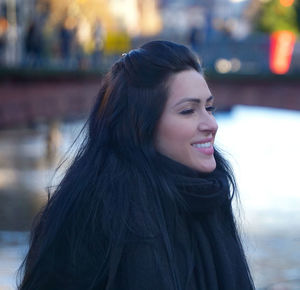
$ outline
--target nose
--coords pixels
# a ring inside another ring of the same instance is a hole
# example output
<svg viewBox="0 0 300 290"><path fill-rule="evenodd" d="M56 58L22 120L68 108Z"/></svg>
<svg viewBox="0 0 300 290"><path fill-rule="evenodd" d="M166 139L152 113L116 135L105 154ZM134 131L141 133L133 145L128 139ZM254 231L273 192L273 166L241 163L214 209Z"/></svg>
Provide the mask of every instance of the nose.
<svg viewBox="0 0 300 290"><path fill-rule="evenodd" d="M211 114L207 113L201 118L200 119L198 125L198 130L201 131L206 131L209 133L215 134L216 133L218 129L218 125L216 120L214 116Z"/></svg>

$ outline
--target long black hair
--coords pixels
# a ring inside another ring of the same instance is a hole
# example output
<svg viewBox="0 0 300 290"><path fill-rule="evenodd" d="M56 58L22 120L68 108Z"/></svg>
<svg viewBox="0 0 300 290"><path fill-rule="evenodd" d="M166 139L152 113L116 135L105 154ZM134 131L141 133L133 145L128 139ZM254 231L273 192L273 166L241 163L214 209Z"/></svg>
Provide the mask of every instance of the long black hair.
<svg viewBox="0 0 300 290"><path fill-rule="evenodd" d="M166 253L170 260L170 269L172 280L170 289L176 289L176 265L172 263L172 246L169 240L166 217L171 213L164 208L164 200L175 206L178 197L171 189L169 182L164 177L154 145L154 136L168 96L168 79L174 74L181 71L193 69L201 73L201 66L196 56L185 46L165 41L152 41L123 55L103 78L97 100L88 119L86 137L70 167L43 210L39 214L32 232L29 252L23 264L23 279L18 289L95 289L99 289L113 279L129 231L139 237L153 237L159 234L163 237ZM217 166L223 169L231 186L233 195L235 187L234 178L229 166L216 149L215 154ZM233 232L239 241L234 225Z"/></svg>

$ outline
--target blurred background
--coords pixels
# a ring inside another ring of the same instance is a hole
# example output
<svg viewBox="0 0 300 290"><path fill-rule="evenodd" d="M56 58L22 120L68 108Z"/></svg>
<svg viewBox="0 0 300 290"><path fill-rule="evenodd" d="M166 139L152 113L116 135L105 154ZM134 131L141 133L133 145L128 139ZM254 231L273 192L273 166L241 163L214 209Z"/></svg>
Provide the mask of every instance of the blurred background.
<svg viewBox="0 0 300 290"><path fill-rule="evenodd" d="M257 289L300 289L300 196L299 175L300 153L300 44L299 40L300 20L300 0L55 0L0 0L0 290L16 289L16 272L26 252L28 240L28 232L34 216L47 199L47 187L56 184L61 175L54 175L55 169L79 134L99 88L101 77L121 54L151 39L165 39L186 44L199 55L212 93L216 96L218 109L216 116L219 126L217 144L231 161L238 181L242 210L237 211L242 228L247 252ZM80 141L80 136L71 151L75 151Z"/></svg>

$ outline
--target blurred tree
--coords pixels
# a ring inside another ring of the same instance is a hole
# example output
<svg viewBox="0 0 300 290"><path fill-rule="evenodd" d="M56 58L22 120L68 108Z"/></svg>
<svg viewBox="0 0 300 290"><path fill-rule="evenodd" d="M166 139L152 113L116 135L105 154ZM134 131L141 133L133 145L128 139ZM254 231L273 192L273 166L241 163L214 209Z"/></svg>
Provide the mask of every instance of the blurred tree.
<svg viewBox="0 0 300 290"><path fill-rule="evenodd" d="M78 23L82 21L86 21L93 26L100 18L105 30L117 30L120 23L127 29L129 34L138 34L140 33L148 35L158 33L161 29L161 21L158 9L158 0L82 0L37 0L39 4L39 7L46 7L51 11L48 24L52 27L63 21L68 17L71 20L68 22Z"/></svg>
<svg viewBox="0 0 300 290"><path fill-rule="evenodd" d="M45 31L49 35L56 33L58 27L63 23L68 30L72 30L76 32L76 39L79 45L83 48L84 52L88 54L93 53L96 47L96 43L93 35L96 25L100 20L103 31L103 38L107 38L109 34L117 34L121 32L129 36L140 35L153 35L158 33L162 29L162 24L157 4L159 0L62 0L37 0L40 7L48 7L51 13L47 14L48 18Z"/></svg>
<svg viewBox="0 0 300 290"><path fill-rule="evenodd" d="M264 32L271 33L275 31L280 31L285 30L297 33L299 32L299 27L297 19L299 19L299 15L297 15L297 10L299 13L299 0L294 1L290 0L271 0L269 1L265 1L261 7L261 11L258 18L257 27L258 30ZM298 10L295 8L298 7Z"/></svg>
<svg viewBox="0 0 300 290"><path fill-rule="evenodd" d="M77 43L72 45L71 50L77 50L82 48L88 54L92 52L94 47L93 34L93 27L99 19L108 25L113 22L110 15L107 3L107 0L63 0L65 1L57 0L38 0L39 5L42 7L48 7L50 11L46 22L45 33L49 39L57 39L57 36L60 35L62 23L66 31L74 33ZM59 43L54 44L51 40L54 50L59 50Z"/></svg>
<svg viewBox="0 0 300 290"><path fill-rule="evenodd" d="M95 22L97 17L104 18L108 18L108 8L106 4L107 1L103 0L63 0L65 1L57 0L37 0L40 2L49 5L51 12L49 21L51 25L55 25L63 20L67 17L74 18L72 19L80 20L83 18L88 19L91 23Z"/></svg>
<svg viewBox="0 0 300 290"><path fill-rule="evenodd" d="M297 15L297 23L299 30L300 28L300 1L298 1L300 0L296 1L294 5Z"/></svg>

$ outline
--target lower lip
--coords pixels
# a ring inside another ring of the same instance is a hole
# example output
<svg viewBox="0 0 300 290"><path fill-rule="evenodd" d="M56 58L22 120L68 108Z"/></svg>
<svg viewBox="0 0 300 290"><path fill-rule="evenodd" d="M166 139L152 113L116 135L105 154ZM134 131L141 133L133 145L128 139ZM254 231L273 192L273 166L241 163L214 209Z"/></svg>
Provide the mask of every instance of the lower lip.
<svg viewBox="0 0 300 290"><path fill-rule="evenodd" d="M195 147L193 145L193 148L202 153L206 155L212 155L214 153L214 149L213 146L207 147L209 148L203 148L205 147L201 148Z"/></svg>

